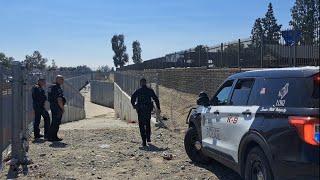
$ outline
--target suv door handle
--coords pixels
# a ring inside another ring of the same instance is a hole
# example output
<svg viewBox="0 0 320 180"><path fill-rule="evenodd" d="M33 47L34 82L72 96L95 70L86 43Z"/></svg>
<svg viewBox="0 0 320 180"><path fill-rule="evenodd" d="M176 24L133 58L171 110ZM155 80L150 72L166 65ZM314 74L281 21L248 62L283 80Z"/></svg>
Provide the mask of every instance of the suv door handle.
<svg viewBox="0 0 320 180"><path fill-rule="evenodd" d="M250 116L252 113L249 111L251 110L247 110L241 113L244 115Z"/></svg>
<svg viewBox="0 0 320 180"><path fill-rule="evenodd" d="M219 115L219 111L217 110L215 111L214 112L215 115Z"/></svg>

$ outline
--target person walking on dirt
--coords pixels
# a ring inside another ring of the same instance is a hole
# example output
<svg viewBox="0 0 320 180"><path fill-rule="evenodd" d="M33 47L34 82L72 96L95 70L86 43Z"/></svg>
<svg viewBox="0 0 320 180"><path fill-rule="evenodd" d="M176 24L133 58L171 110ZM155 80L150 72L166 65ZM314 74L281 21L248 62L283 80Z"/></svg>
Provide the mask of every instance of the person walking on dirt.
<svg viewBox="0 0 320 180"><path fill-rule="evenodd" d="M42 116L44 120L44 139L48 138L49 129L50 123L50 117L45 107L45 102L47 101L47 97L43 88L44 88L46 84L46 80L42 78L41 77L33 87L32 90L33 107L35 114L34 123L33 121L34 137L35 139L39 139L39 138L43 137L43 135L40 134L40 128L39 128L41 117Z"/></svg>
<svg viewBox="0 0 320 180"><path fill-rule="evenodd" d="M131 97L131 103L134 109L136 109L138 116L139 125L140 133L142 140L142 146L146 146L147 142L151 144L151 127L150 123L151 117L151 113L153 109L153 103L151 99L153 99L156 105L159 112L160 112L160 103L158 98L153 90L146 85L147 83L146 78L145 80L144 78L140 80L140 85L141 87L135 91Z"/></svg>
<svg viewBox="0 0 320 180"><path fill-rule="evenodd" d="M50 131L48 140L51 141L62 141L62 139L60 138L58 138L57 134L59 130L59 127L61 123L62 116L64 112L64 106L66 102L66 100L63 94L63 90L62 90L61 86L64 82L64 77L60 75L57 75L56 78L56 83L53 85L49 87L48 95L49 103L50 101L50 106L52 117L52 122L50 127Z"/></svg>

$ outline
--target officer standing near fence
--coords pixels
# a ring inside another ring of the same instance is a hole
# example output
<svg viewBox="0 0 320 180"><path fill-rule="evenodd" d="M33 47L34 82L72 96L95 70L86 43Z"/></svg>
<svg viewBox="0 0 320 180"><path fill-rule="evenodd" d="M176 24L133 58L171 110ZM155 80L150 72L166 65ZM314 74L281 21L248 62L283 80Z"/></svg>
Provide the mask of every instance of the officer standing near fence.
<svg viewBox="0 0 320 180"><path fill-rule="evenodd" d="M60 75L57 75L56 78L56 83L53 85L49 87L48 94L48 98L50 103L50 107L52 115L52 122L50 127L49 138L48 140L51 141L62 141L62 139L57 136L61 122L62 116L64 112L64 106L66 102L66 100L63 94L63 90L62 90L61 86L64 82L64 77Z"/></svg>
<svg viewBox="0 0 320 180"><path fill-rule="evenodd" d="M150 123L151 117L151 113L153 109L153 104L151 99L153 99L154 100L159 112L160 112L160 103L158 98L155 93L152 89L147 87L146 84L147 84L146 79L144 79L144 78L140 80L140 84L141 88L140 88L134 92L131 98L131 103L133 107L137 110L138 116L139 125L140 133L142 140L142 145L146 147L147 143L151 143L151 127Z"/></svg>
<svg viewBox="0 0 320 180"><path fill-rule="evenodd" d="M46 80L42 78L40 78L37 83L33 86L32 90L33 108L35 113L35 117L33 125L34 131L34 138L37 139L43 137L43 135L40 134L40 130L39 128L41 117L42 116L44 120L44 133L44 138L48 138L49 129L50 125L50 117L47 110L45 108L45 103L47 99L44 88L46 84Z"/></svg>

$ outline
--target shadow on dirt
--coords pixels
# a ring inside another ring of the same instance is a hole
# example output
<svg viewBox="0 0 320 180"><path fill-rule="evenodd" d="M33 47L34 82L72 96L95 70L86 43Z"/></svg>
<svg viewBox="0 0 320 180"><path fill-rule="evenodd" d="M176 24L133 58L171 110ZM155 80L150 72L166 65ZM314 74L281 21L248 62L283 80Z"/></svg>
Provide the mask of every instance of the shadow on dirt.
<svg viewBox="0 0 320 180"><path fill-rule="evenodd" d="M40 144L45 143L45 140L43 139L35 139L31 142L34 144Z"/></svg>
<svg viewBox="0 0 320 180"><path fill-rule="evenodd" d="M68 144L61 142L51 142L53 143L49 145L49 147L56 148L66 148Z"/></svg>
<svg viewBox="0 0 320 180"><path fill-rule="evenodd" d="M160 148L152 144L148 144L150 145L146 147L139 147L140 150L148 151L153 152L160 152L168 150L168 148Z"/></svg>
<svg viewBox="0 0 320 180"><path fill-rule="evenodd" d="M210 165L207 165L190 162L190 164L192 164L199 167L203 168L211 172L217 176L219 180L242 180L242 178L236 172L229 168L215 161L212 161Z"/></svg>

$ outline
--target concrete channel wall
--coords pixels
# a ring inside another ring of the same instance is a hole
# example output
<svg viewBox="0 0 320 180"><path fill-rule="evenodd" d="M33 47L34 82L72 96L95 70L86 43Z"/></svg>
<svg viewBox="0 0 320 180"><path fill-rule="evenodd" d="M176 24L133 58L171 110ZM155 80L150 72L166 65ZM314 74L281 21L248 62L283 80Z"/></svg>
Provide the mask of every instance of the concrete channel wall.
<svg viewBox="0 0 320 180"><path fill-rule="evenodd" d="M185 68L163 69L149 69L142 71L117 71L117 74L126 75L132 77L138 77L138 79L142 78L142 77L146 78L148 82L158 81L159 85L172 89L186 93L189 93L198 95L202 91L207 92L210 96L214 94L218 88L221 83L229 76L235 73L243 71L252 70L250 69L228 68L212 69L208 69L204 67L198 68Z"/></svg>
<svg viewBox="0 0 320 180"><path fill-rule="evenodd" d="M63 114L62 123L64 123L83 119L86 117L85 112L84 102L84 98L81 94L78 89L78 87L74 87L73 85L69 83L68 79L67 79L63 86L64 94L66 98L67 102L65 106L65 113ZM78 84L83 86L86 85L86 81L85 81L83 76L79 76L79 77L72 78L76 85Z"/></svg>
<svg viewBox="0 0 320 180"><path fill-rule="evenodd" d="M66 105L68 106L65 106L65 111L63 115L62 122L63 123L64 123L80 120L85 119L86 116L85 111L84 109L79 107L70 106Z"/></svg>
<svg viewBox="0 0 320 180"><path fill-rule="evenodd" d="M79 91L80 90L86 85L88 84L91 79L91 74L86 74L84 75L78 76L70 78L68 78L64 81L66 81L74 88Z"/></svg>
<svg viewBox="0 0 320 180"><path fill-rule="evenodd" d="M131 104L131 97L124 92L115 82L114 84L114 109L117 117L123 120L125 120L129 122L136 121L137 123L138 119L137 114L135 108L134 110Z"/></svg>
<svg viewBox="0 0 320 180"><path fill-rule="evenodd" d="M90 81L91 92L90 97L90 101L97 104L108 107L113 108L114 106L114 84L113 82L99 81Z"/></svg>

